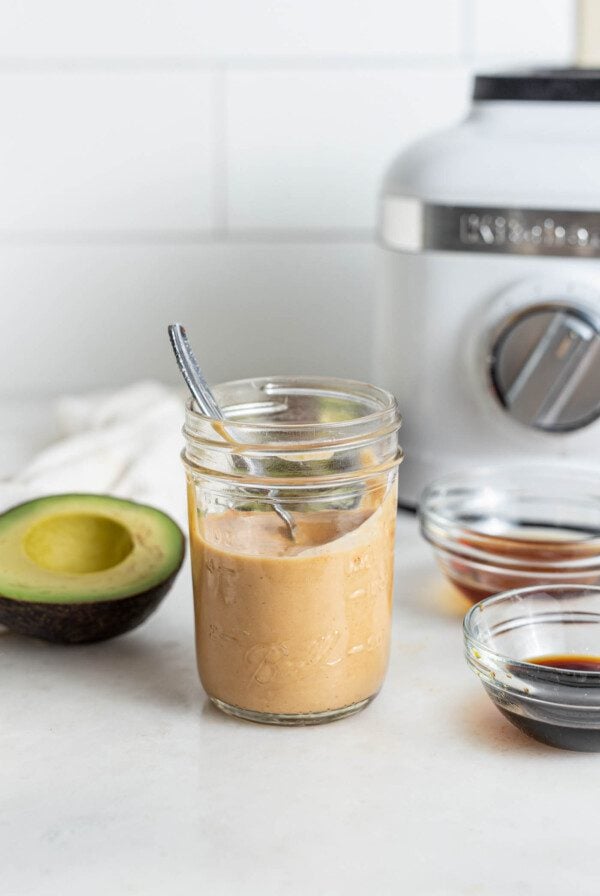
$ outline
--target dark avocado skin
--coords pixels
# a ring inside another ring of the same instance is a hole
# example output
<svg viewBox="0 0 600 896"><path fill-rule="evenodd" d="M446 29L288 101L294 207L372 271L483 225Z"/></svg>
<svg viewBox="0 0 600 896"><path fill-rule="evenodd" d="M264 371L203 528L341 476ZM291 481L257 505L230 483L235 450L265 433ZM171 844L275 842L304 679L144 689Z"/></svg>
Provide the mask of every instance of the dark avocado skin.
<svg viewBox="0 0 600 896"><path fill-rule="evenodd" d="M0 596L0 623L15 633L43 639L51 642L63 644L79 644L105 640L132 630L146 620L156 608L170 589L181 567L184 554L184 541L182 540L181 558L177 567L169 577L160 584L144 592L126 597L85 603L48 603L21 601Z"/></svg>

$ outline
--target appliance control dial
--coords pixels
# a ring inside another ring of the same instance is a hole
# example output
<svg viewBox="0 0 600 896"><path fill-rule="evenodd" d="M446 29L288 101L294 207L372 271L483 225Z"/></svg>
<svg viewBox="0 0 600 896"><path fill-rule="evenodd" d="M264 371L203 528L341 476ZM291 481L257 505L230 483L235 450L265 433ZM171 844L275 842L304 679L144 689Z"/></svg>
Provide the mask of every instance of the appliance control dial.
<svg viewBox="0 0 600 896"><path fill-rule="evenodd" d="M585 426L600 416L600 324L592 314L566 303L553 302L529 307L506 320L492 348L491 365L492 381L501 402L509 413L522 423L549 432L565 432Z"/></svg>

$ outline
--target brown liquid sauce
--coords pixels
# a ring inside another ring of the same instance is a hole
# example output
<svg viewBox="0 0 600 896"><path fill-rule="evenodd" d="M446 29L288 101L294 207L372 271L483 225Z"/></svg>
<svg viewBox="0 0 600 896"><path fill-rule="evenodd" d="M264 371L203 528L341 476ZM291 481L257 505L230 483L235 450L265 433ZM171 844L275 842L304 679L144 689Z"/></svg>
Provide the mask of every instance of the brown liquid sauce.
<svg viewBox="0 0 600 896"><path fill-rule="evenodd" d="M555 655L545 655L526 659L525 661L536 665L578 672L600 672L600 657L596 656L569 654L559 654Z"/></svg>
<svg viewBox="0 0 600 896"><path fill-rule="evenodd" d="M254 713L298 715L332 711L355 705L374 696L381 686L388 660L392 597L394 529L396 516L396 490L392 487L384 499L375 491L365 496L361 506L353 509L294 513L296 528L293 542L280 518L273 512L227 510L198 517L191 500L190 529L195 603L198 668L206 692L224 704Z"/></svg>
<svg viewBox="0 0 600 896"><path fill-rule="evenodd" d="M595 715L582 705L578 720L573 720L573 707L563 708L559 705L547 705L544 711L548 718L541 716L539 706L532 705L529 693L512 695L509 701L499 700L491 693L492 698L500 710L519 730L545 744L562 749L589 752L600 752L600 728L590 726L595 723ZM576 673L568 683L584 692L598 687L597 679L592 679L588 674L600 672L600 656L581 654L548 654L526 658L523 662L530 664L528 677L532 685L542 681L547 683L563 671ZM523 677L521 668L517 673Z"/></svg>
<svg viewBox="0 0 600 896"><path fill-rule="evenodd" d="M592 585L600 584L600 550L597 539L576 541L571 537L541 535L527 538L520 537L475 535L460 540L467 549L483 551L489 555L489 560L473 561L490 567L497 557L498 568L481 569L473 567L471 559L452 556L444 562L444 570L452 583L470 602L475 603L491 595L515 588L556 583L557 564L585 560L598 555L598 567L583 575L577 569L575 581L579 584ZM519 565L512 568L503 566L506 558ZM565 570L564 581L569 583L569 571Z"/></svg>

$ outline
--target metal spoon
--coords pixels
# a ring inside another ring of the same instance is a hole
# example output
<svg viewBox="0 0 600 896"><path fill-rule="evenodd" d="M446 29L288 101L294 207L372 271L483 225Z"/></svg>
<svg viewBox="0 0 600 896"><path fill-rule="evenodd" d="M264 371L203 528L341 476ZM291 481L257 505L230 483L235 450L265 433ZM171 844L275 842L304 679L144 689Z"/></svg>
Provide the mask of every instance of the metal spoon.
<svg viewBox="0 0 600 896"><path fill-rule="evenodd" d="M169 337L174 354L181 373L201 413L208 417L221 421L225 421L225 417L200 368L188 341L185 328L179 323L175 323L168 326ZM296 524L291 514L274 501L272 505L275 512L285 524L290 538L294 541ZM239 455L240 462L249 473L253 472L252 460ZM222 431L225 437L230 436L232 442L236 441L230 428L223 427ZM268 491L269 496L273 498L273 491Z"/></svg>

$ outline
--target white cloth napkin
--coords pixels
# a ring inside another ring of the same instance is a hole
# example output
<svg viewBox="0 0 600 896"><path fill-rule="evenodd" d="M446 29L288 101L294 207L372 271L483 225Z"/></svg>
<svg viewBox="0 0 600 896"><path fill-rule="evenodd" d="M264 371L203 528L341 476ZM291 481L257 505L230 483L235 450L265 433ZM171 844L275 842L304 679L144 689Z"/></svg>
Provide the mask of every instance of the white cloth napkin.
<svg viewBox="0 0 600 896"><path fill-rule="evenodd" d="M185 499L185 482L180 453L183 443L181 428L184 417L184 402L178 393L154 382L141 382L115 392L89 393L85 395L64 397L57 400L54 412L61 438L43 450L16 476L0 481L0 511L20 502L44 495L78 491L110 494L154 505L170 514L183 526L186 520Z"/></svg>

